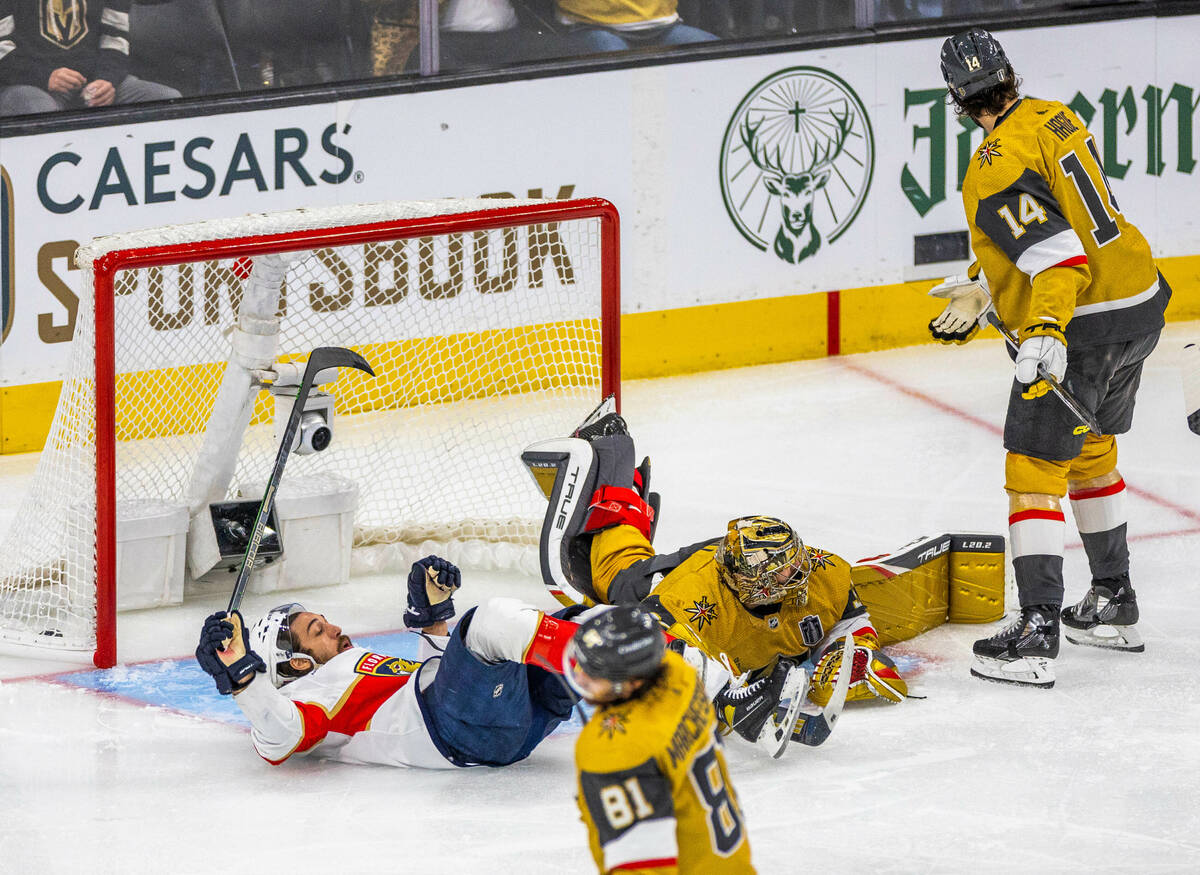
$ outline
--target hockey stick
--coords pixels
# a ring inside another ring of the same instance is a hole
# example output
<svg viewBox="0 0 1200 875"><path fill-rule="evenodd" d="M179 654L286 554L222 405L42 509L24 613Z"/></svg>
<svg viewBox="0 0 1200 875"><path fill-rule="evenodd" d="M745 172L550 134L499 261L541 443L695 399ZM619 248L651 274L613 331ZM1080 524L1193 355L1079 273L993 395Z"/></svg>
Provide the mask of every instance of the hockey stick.
<svg viewBox="0 0 1200 875"><path fill-rule="evenodd" d="M850 656L849 660L843 658L830 699L823 708L818 711L800 710L793 734L798 741L807 746L819 746L827 740L840 716L846 700L853 671L853 655L854 643L852 634L847 634L843 640L843 653Z"/></svg>
<svg viewBox="0 0 1200 875"><path fill-rule="evenodd" d="M375 376L372 368L357 352L341 347L320 347L310 353L294 403L289 415L279 449L258 510L232 595L227 610L227 615L232 615L240 606L273 504L286 461L289 456L303 412L305 403L318 374L322 371L340 367L351 367ZM222 647L228 647L228 641Z"/></svg>
<svg viewBox="0 0 1200 875"><path fill-rule="evenodd" d="M1043 363L1038 363L1038 376L1047 383L1051 389L1083 425L1096 437L1102 436L1099 424L1093 415L1055 378L1048 372ZM985 313L985 317L988 323L997 329L1014 351L1018 350L1019 346L1016 336L1005 327L993 309L988 309Z"/></svg>
<svg viewBox="0 0 1200 875"><path fill-rule="evenodd" d="M809 676L802 666L794 665L790 669L781 689L779 699L772 717L767 720L756 741L756 745L776 759L782 755L792 737L793 731L801 714L801 707L805 701Z"/></svg>
<svg viewBox="0 0 1200 875"><path fill-rule="evenodd" d="M1181 363L1181 368L1187 427L1194 433L1200 435L1200 348L1195 344L1187 344L1184 348Z"/></svg>

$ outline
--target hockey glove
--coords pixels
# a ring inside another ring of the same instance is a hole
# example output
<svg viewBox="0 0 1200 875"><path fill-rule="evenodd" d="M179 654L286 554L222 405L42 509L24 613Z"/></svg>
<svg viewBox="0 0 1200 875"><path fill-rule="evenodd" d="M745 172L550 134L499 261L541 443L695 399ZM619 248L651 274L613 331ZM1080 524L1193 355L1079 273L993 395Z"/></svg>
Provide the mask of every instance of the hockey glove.
<svg viewBox="0 0 1200 875"><path fill-rule="evenodd" d="M223 695L239 692L252 681L255 673L267 671L261 658L250 649L249 635L240 613L236 611L229 615L221 611L211 615L205 620L195 654L200 667L214 679L218 692ZM228 649L222 651L222 645L226 640L230 641Z"/></svg>
<svg viewBox="0 0 1200 875"><path fill-rule="evenodd" d="M1046 373L1060 381L1064 378L1067 362L1067 350L1062 327L1054 323L1039 323L1020 330L1020 343L1016 358L1016 378L1018 382L1028 385L1040 379L1039 366L1044 366Z"/></svg>
<svg viewBox="0 0 1200 875"><path fill-rule="evenodd" d="M963 344L972 339L984 321L984 314L992 304L982 273L976 281L962 275L945 278L942 283L930 290L929 295L950 300L941 314L929 323L929 329L934 339L944 343Z"/></svg>
<svg viewBox="0 0 1200 875"><path fill-rule="evenodd" d="M884 653L856 642L853 651L850 687L846 701L862 701L877 698L893 703L902 702L907 696L907 684L899 674L893 661ZM817 662L812 677L808 696L811 701L823 707L829 700L844 657L845 645L840 640L825 652Z"/></svg>
<svg viewBox="0 0 1200 875"><path fill-rule="evenodd" d="M408 577L407 608L403 617L405 625L410 628L425 628L439 622L448 620L456 614L452 599L453 592L461 586L461 573L458 567L446 560L436 556L429 556L414 563Z"/></svg>

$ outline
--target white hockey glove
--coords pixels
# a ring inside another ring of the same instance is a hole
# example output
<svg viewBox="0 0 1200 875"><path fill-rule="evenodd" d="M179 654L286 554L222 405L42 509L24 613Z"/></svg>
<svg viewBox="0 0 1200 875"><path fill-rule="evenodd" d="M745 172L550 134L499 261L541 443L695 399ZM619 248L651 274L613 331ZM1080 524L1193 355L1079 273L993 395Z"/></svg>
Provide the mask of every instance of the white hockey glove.
<svg viewBox="0 0 1200 875"><path fill-rule="evenodd" d="M978 280L972 280L964 275L947 277L929 292L930 296L949 299L948 304L941 314L929 323L929 331L938 342L964 344L973 338L984 321L984 315L991 304L990 294L986 285L986 280L981 272Z"/></svg>
<svg viewBox="0 0 1200 875"><path fill-rule="evenodd" d="M1060 381L1064 378L1067 362L1067 348L1061 337L1062 329L1055 324L1035 325L1020 332L1024 336L1019 346L1016 359L1016 380L1023 384L1031 384L1040 379L1039 366L1044 366L1046 373Z"/></svg>

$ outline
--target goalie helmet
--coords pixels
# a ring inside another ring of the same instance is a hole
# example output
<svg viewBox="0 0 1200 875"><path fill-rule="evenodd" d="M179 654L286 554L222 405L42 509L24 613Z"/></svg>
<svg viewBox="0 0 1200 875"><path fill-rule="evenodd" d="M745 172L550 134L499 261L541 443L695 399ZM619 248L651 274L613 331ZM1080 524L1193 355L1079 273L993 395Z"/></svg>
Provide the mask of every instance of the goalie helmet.
<svg viewBox="0 0 1200 875"><path fill-rule="evenodd" d="M269 679L276 689L310 672L316 667L315 661L306 654L295 649L291 633L291 623L295 616L305 611L304 606L298 603L289 603L272 609L252 627L250 635L252 648L265 662ZM298 670L289 664L293 657L309 659L310 668Z"/></svg>
<svg viewBox="0 0 1200 875"><path fill-rule="evenodd" d="M758 607L777 603L798 590L803 605L807 602L807 584L811 569L811 562L805 545L789 525L775 517L752 516L730 520L725 537L717 548L716 557L721 581L736 593L745 607Z"/></svg>
<svg viewBox="0 0 1200 875"><path fill-rule="evenodd" d="M566 678L575 686L575 668L592 678L607 680L616 685L632 680L653 677L661 666L666 646L666 640L661 626L650 613L634 605L612 607L585 621L575 633L566 651ZM576 686L576 691L585 695L585 691Z"/></svg>
<svg viewBox="0 0 1200 875"><path fill-rule="evenodd" d="M1000 44L989 32L980 28L973 28L948 38L943 45L940 58L942 75L954 99L960 101L994 86L1007 82L1014 78L1013 69Z"/></svg>

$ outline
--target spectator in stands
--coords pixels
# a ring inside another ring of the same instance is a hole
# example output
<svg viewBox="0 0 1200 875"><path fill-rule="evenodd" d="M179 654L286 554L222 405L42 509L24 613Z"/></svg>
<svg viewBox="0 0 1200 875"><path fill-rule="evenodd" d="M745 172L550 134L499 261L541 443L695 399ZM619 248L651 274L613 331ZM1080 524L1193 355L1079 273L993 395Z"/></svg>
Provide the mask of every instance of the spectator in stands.
<svg viewBox="0 0 1200 875"><path fill-rule="evenodd" d="M555 35L538 33L522 26L510 0L449 0L442 4L440 11L440 70L451 70L475 67L494 67L547 57L560 56L569 51Z"/></svg>
<svg viewBox="0 0 1200 875"><path fill-rule="evenodd" d="M104 0L90 4L83 0L0 0L0 115L17 115L174 98L181 96L177 90L129 75L129 0Z"/></svg>
<svg viewBox="0 0 1200 875"><path fill-rule="evenodd" d="M647 46L677 45L716 40L716 35L682 23L678 13L678 0L556 0L558 20L568 27L564 39L568 47L575 52L588 53L620 51Z"/></svg>

